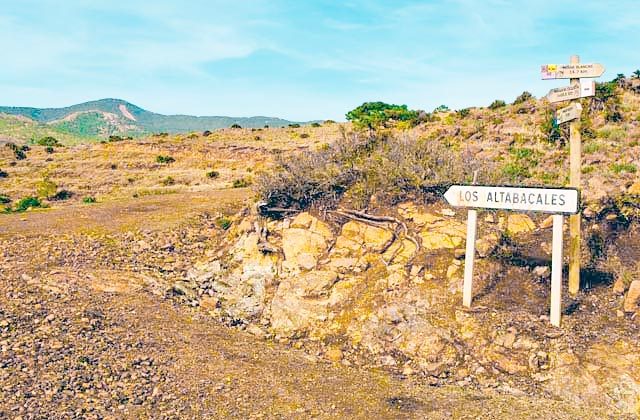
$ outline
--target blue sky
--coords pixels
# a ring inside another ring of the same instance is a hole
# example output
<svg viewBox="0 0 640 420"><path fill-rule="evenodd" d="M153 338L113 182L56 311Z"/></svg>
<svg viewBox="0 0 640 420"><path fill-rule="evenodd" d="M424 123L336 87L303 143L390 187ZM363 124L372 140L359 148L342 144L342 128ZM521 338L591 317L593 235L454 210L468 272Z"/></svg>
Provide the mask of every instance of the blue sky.
<svg viewBox="0 0 640 420"><path fill-rule="evenodd" d="M365 101L380 100L429 111L443 103L452 108L487 105L494 99L512 100L525 89L539 96L564 82L538 80L540 64L567 62L570 54L579 54L583 62L601 62L607 69L603 80L640 68L640 8L635 1L454 1L296 0L176 1L0 0L0 105L54 107L107 97L123 98L146 109L167 114L222 115L241 116L264 115L300 120L332 118L343 121L345 113Z"/></svg>

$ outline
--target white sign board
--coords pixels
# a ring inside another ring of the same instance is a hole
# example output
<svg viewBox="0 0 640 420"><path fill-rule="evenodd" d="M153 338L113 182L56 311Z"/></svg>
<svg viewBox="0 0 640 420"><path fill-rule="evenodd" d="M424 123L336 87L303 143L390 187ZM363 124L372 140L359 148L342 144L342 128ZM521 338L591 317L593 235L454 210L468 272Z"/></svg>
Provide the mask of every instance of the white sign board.
<svg viewBox="0 0 640 420"><path fill-rule="evenodd" d="M580 84L551 89L547 95L548 102L554 103L587 97L594 96L595 92L595 82L589 78L585 80L581 80Z"/></svg>
<svg viewBox="0 0 640 420"><path fill-rule="evenodd" d="M579 96L583 98L586 97L590 97L595 95L595 81L594 81L590 79L585 79L580 81L581 91L581 95Z"/></svg>
<svg viewBox="0 0 640 420"><path fill-rule="evenodd" d="M581 85L571 85L568 86L557 88L550 90L547 96L549 102L554 103L563 101L576 99L580 98L581 94Z"/></svg>
<svg viewBox="0 0 640 420"><path fill-rule="evenodd" d="M459 185L453 185L446 192L444 196L448 203L456 207L480 208L543 212L561 214L574 214L578 212L579 196L577 189L547 188L511 187L491 186Z"/></svg>
<svg viewBox="0 0 640 420"><path fill-rule="evenodd" d="M580 118L582 111L582 107L580 103L574 103L569 106L561 109L556 112L556 120L557 124L561 124L572 120Z"/></svg>
<svg viewBox="0 0 640 420"><path fill-rule="evenodd" d="M543 80L554 79L587 78L592 78L601 76L605 70L604 66L598 63L579 63L575 64L549 64L541 66L541 76Z"/></svg>

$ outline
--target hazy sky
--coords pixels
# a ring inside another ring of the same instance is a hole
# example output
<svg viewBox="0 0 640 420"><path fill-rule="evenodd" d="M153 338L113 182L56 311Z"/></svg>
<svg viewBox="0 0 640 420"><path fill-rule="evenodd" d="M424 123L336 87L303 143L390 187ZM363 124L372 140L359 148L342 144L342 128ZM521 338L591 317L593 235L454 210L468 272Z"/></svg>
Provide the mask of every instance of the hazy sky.
<svg viewBox="0 0 640 420"><path fill-rule="evenodd" d="M346 1L276 0L254 1L166 1L0 0L0 105L53 107L108 97L122 98L154 112L238 116L266 115L298 120L333 118L343 120L346 112L365 101L380 100L429 111L443 103L452 108L487 105L495 98L511 101L525 89L539 96L566 82L539 81L540 64L567 62L570 54L580 54L583 62L601 62L607 69L604 80L640 68L640 9L636 1L382 1L366 0Z"/></svg>

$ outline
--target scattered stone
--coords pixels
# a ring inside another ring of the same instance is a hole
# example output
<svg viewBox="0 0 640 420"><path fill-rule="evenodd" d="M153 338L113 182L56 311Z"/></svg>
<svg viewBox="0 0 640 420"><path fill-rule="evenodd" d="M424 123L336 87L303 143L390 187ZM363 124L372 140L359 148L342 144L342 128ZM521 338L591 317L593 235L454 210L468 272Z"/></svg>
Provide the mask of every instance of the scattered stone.
<svg viewBox="0 0 640 420"><path fill-rule="evenodd" d="M445 208L441 210L440 213L445 216L452 217L456 215L455 211L451 209L447 208Z"/></svg>
<svg viewBox="0 0 640 420"><path fill-rule="evenodd" d="M536 266L532 271L533 274L538 277L543 278L549 276L550 272L550 270L548 266Z"/></svg>
<svg viewBox="0 0 640 420"><path fill-rule="evenodd" d="M331 361L336 363L341 361L343 358L343 353L341 349L337 347L330 347L325 353L326 357Z"/></svg>
<svg viewBox="0 0 640 420"><path fill-rule="evenodd" d="M536 226L532 219L527 215L523 214L509 214L507 221L507 230L509 234L516 235L530 232L536 229Z"/></svg>
<svg viewBox="0 0 640 420"><path fill-rule="evenodd" d="M635 280L631 282L625 299L623 308L625 312L630 313L636 312L639 308L640 300L640 280Z"/></svg>
<svg viewBox="0 0 640 420"><path fill-rule="evenodd" d="M613 291L614 293L619 295L623 294L626 290L626 285L624 281L620 278L617 278L613 285Z"/></svg>

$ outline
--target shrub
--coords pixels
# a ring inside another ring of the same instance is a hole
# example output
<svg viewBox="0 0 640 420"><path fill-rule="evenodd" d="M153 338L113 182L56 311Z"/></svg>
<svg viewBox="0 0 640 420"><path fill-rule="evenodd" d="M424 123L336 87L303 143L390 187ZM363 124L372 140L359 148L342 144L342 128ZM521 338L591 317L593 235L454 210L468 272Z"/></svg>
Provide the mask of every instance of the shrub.
<svg viewBox="0 0 640 420"><path fill-rule="evenodd" d="M496 99L489 105L489 109L494 110L501 108L506 106L506 105L505 101Z"/></svg>
<svg viewBox="0 0 640 420"><path fill-rule="evenodd" d="M435 199L450 185L457 182L470 182L474 168L482 169L480 182L501 181L491 176L501 174L493 169L490 161L477 166L471 154L457 152L449 148L442 142L406 134L395 136L380 134L365 137L358 133L347 134L343 131L341 139L321 147L316 151L276 157L276 172L258 177L257 188L264 204L262 212L268 212L268 208L306 209L313 206L322 209L333 208L342 200L350 200L353 206L365 206L372 195L391 202L402 199L410 195L425 199Z"/></svg>
<svg viewBox="0 0 640 420"><path fill-rule="evenodd" d="M266 129L270 128L268 127L270 126L265 124L263 128Z"/></svg>
<svg viewBox="0 0 640 420"><path fill-rule="evenodd" d="M56 147L61 146L61 145L56 138L49 136L39 139L37 142L38 145L43 146Z"/></svg>
<svg viewBox="0 0 640 420"><path fill-rule="evenodd" d="M525 178L530 178L531 174L528 168L523 164L519 162L511 162L503 167L502 172L510 181L515 182L520 181Z"/></svg>
<svg viewBox="0 0 640 420"><path fill-rule="evenodd" d="M11 199L7 196L3 194L0 194L0 204L7 204L11 202Z"/></svg>
<svg viewBox="0 0 640 420"><path fill-rule="evenodd" d="M61 201L66 200L72 197L73 193L70 191L62 189L63 190L58 191L53 195L47 198L50 200L55 201Z"/></svg>
<svg viewBox="0 0 640 420"><path fill-rule="evenodd" d="M46 177L41 181L39 181L36 185L37 196L41 198L46 198L51 197L55 195L57 191L57 186L54 182L50 181L48 177Z"/></svg>
<svg viewBox="0 0 640 420"><path fill-rule="evenodd" d="M240 129L242 128L239 124L235 123L231 125L230 128L235 129Z"/></svg>
<svg viewBox="0 0 640 420"><path fill-rule="evenodd" d="M321 127L321 124L317 122L313 122L312 124L311 122L311 127L316 128Z"/></svg>
<svg viewBox="0 0 640 420"><path fill-rule="evenodd" d="M220 175L221 174L217 171L213 170L206 172L206 175L208 178L215 179L219 177Z"/></svg>
<svg viewBox="0 0 640 420"><path fill-rule="evenodd" d="M232 225L232 221L229 218L225 217L220 217L216 219L216 224L220 229L225 230L230 229L228 228Z"/></svg>
<svg viewBox="0 0 640 420"><path fill-rule="evenodd" d="M85 196L82 201L83 203L88 204L92 204L97 202L96 198L93 196Z"/></svg>
<svg viewBox="0 0 640 420"><path fill-rule="evenodd" d="M256 135L255 137L254 135L254 140L256 141L260 141L261 139L262 138L258 135Z"/></svg>
<svg viewBox="0 0 640 420"><path fill-rule="evenodd" d="M520 104L528 101L534 98L532 94L530 92L526 91L525 91L517 97L516 98L513 103L514 103L514 105Z"/></svg>
<svg viewBox="0 0 640 420"><path fill-rule="evenodd" d="M309 138L310 136L309 134L305 133L301 133L300 136L300 138L305 139L305 138Z"/></svg>
<svg viewBox="0 0 640 420"><path fill-rule="evenodd" d="M610 168L614 173L619 174L623 172L630 173L635 173L637 172L637 168L634 164L626 163L611 163Z"/></svg>
<svg viewBox="0 0 640 420"><path fill-rule="evenodd" d="M458 110L457 113L460 118L466 118L469 114L470 116L470 108L465 108Z"/></svg>
<svg viewBox="0 0 640 420"><path fill-rule="evenodd" d="M251 182L248 180L244 178L240 178L233 181L232 186L234 188L242 188L247 187L251 185Z"/></svg>
<svg viewBox="0 0 640 420"><path fill-rule="evenodd" d="M599 144L595 142L589 142L583 145L583 153L586 154L590 154L598 152L601 148Z"/></svg>
<svg viewBox="0 0 640 420"><path fill-rule="evenodd" d="M0 178L6 178L8 177L8 173L5 171L0 169Z"/></svg>
<svg viewBox="0 0 640 420"><path fill-rule="evenodd" d="M125 139L117 135L110 135L108 139L109 142L119 142L125 140Z"/></svg>
<svg viewBox="0 0 640 420"><path fill-rule="evenodd" d="M336 121L329 119L328 119L324 121L324 124L330 125L331 124L335 124L336 122Z"/></svg>
<svg viewBox="0 0 640 420"><path fill-rule="evenodd" d="M168 164L176 161L175 160L173 157L166 155L158 155L156 158L156 162L162 164Z"/></svg>
<svg viewBox="0 0 640 420"><path fill-rule="evenodd" d="M22 212L26 211L31 208L38 208L42 207L42 203L41 202L38 198L34 197L26 197L22 199L16 204L15 211L18 212Z"/></svg>
<svg viewBox="0 0 640 420"><path fill-rule="evenodd" d="M23 147L18 147L16 144L12 143L8 143L7 142L6 147L12 150L17 161L18 160L22 160L27 158L25 151L29 150L27 146L26 150L23 145Z"/></svg>
<svg viewBox="0 0 640 420"><path fill-rule="evenodd" d="M212 133L211 131L207 130L205 130L202 134L203 137L207 137L211 135Z"/></svg>
<svg viewBox="0 0 640 420"><path fill-rule="evenodd" d="M446 112L450 111L449 107L443 104L439 106L434 109L434 113L437 113Z"/></svg>
<svg viewBox="0 0 640 420"><path fill-rule="evenodd" d="M293 124L288 124L288 127L291 128L300 128L300 124L296 123L291 123Z"/></svg>
<svg viewBox="0 0 640 420"><path fill-rule="evenodd" d="M175 184L175 180L173 177L169 176L165 178L161 181L161 183L162 185L167 186L173 185Z"/></svg>
<svg viewBox="0 0 640 420"><path fill-rule="evenodd" d="M54 153L54 147L50 146L46 146L45 148L45 152L48 154L50 154Z"/></svg>
<svg viewBox="0 0 640 420"><path fill-rule="evenodd" d="M374 129L386 126L394 122L403 121L415 123L417 120L418 112L413 110L409 110L406 105L401 105L387 104L383 102L366 102L353 110L349 111L346 115L347 120L353 122L354 126L361 129L365 128Z"/></svg>

